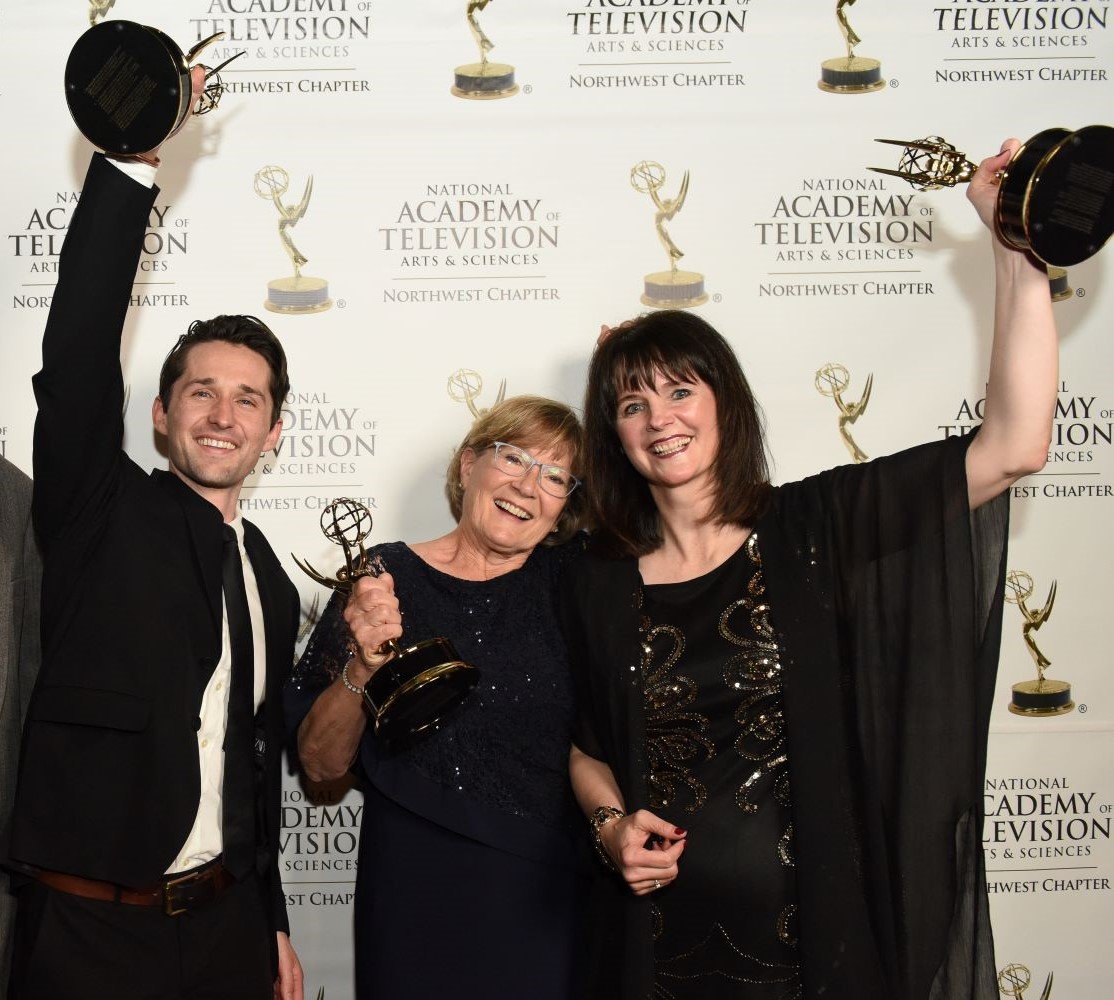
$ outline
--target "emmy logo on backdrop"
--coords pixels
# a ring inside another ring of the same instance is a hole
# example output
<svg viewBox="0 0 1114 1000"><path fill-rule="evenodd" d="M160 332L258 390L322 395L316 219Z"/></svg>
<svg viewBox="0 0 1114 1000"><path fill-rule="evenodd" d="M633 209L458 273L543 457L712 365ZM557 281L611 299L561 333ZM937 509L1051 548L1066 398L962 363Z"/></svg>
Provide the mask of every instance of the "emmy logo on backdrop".
<svg viewBox="0 0 1114 1000"><path fill-rule="evenodd" d="M476 401L482 393L483 387L483 380L479 373L473 370L465 369L460 369L449 376L447 384L448 395L454 402L465 403L474 419L478 419L488 412L490 408L481 408L476 405ZM502 379L500 383L494 405L498 405L504 400L506 391L506 380Z"/></svg>
<svg viewBox="0 0 1114 1000"><path fill-rule="evenodd" d="M306 213L313 190L313 176L309 177L301 200L296 204L286 204L281 200L289 186L289 176L281 166L265 166L256 173L254 179L254 190L261 198L272 201L279 214L278 231L284 248L294 267L294 276L269 281L265 307L270 311L289 314L306 314L322 312L332 307L327 280L303 275L300 268L309 261L295 245L289 231Z"/></svg>
<svg viewBox="0 0 1114 1000"><path fill-rule="evenodd" d="M447 638L432 638L405 648L396 640L389 640L380 651L391 656L371 677L362 691L365 706L371 715L376 733L387 742L406 742L432 729L462 702L479 678L479 670L461 659ZM370 558L365 545L372 528L372 515L362 503L346 498L336 498L325 507L320 516L320 528L327 539L342 548L345 563L331 576L319 572L307 561L293 557L299 568L318 583L346 595L350 594L355 582L362 577L377 577L388 570L380 557Z"/></svg>
<svg viewBox="0 0 1114 1000"><path fill-rule="evenodd" d="M1057 581L1052 582L1045 605L1038 608L1030 608L1027 602L1034 592L1034 581L1027 572L1015 570L1007 574L1005 585L1005 600L1018 606L1023 618L1022 631L1024 641L1037 667L1038 679L1013 684L1009 711L1020 716L1050 717L1066 714L1074 709L1070 682L1046 679L1045 674L1051 662L1037 645L1033 633L1039 630L1051 615L1057 592Z"/></svg>
<svg viewBox="0 0 1114 1000"><path fill-rule="evenodd" d="M666 179L665 167L654 161L641 161L630 170L630 183L637 192L650 195L656 208L655 223L658 236L669 257L671 270L652 273L645 276L642 304L660 308L685 308L704 304L709 299L704 289L705 276L698 272L678 270L678 262L684 255L672 239L665 227L682 209L688 193L690 177L689 171L685 170L678 194L675 198L665 198L660 194Z"/></svg>
<svg viewBox="0 0 1114 1000"><path fill-rule="evenodd" d="M846 400L843 394L850 384L850 375L847 367L837 363L828 363L815 373L814 385L821 394L833 398L839 411L838 425L841 438L856 464L868 461L868 457L859 447L852 437L849 429L865 411L870 399L873 381L873 374L868 375L861 398L856 402Z"/></svg>
<svg viewBox="0 0 1114 1000"><path fill-rule="evenodd" d="M1027 251L1050 267L1063 269L1090 258L1098 252L1114 232L1114 127L1095 125L1072 131L1062 128L1044 129L1022 145L998 177L999 186L995 209L995 227L1001 239L1016 250ZM978 166L939 135L917 140L877 139L879 143L903 147L897 170L871 167L872 171L903 179L919 190L933 190L970 181ZM1049 274L1054 283L1060 278L1066 288L1066 275Z"/></svg>
<svg viewBox="0 0 1114 1000"><path fill-rule="evenodd" d="M1031 972L1026 966L1016 963L1011 963L1003 968L998 974L997 981L1000 994L1013 1000L1023 1000L1024 995L1033 982ZM1049 972L1045 985L1039 1000L1050 1000L1053 982L1053 973Z"/></svg>
<svg viewBox="0 0 1114 1000"><path fill-rule="evenodd" d="M846 55L826 60L822 64L822 74L818 86L826 92L841 94L856 94L873 92L881 89L886 85L881 75L881 63L876 59L854 55L854 49L862 40L850 24L846 9L854 4L856 0L838 0L836 7L836 17L846 45Z"/></svg>
<svg viewBox="0 0 1114 1000"><path fill-rule="evenodd" d="M114 5L117 0L89 0L88 18L90 27L95 25L98 19L106 17L108 12Z"/></svg>
<svg viewBox="0 0 1114 1000"><path fill-rule="evenodd" d="M457 97L474 100L489 100L511 97L520 91L515 79L515 66L507 64L488 61L488 54L495 46L479 24L476 15L487 7L491 0L468 0L466 10L467 21L480 53L480 62L467 64L456 67L454 84L450 92Z"/></svg>

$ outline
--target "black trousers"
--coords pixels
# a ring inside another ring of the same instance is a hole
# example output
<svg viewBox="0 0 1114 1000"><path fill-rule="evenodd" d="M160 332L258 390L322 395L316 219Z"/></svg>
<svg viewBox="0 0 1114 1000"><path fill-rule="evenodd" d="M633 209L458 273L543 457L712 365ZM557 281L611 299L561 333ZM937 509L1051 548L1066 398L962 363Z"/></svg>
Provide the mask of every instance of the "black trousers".
<svg viewBox="0 0 1114 1000"><path fill-rule="evenodd" d="M271 949L269 923L258 880L252 877L227 889L211 902L179 916L167 916L160 908L86 899L52 889L32 880L19 891L12 976L9 993L11 1000L213 1000L272 1000Z"/></svg>

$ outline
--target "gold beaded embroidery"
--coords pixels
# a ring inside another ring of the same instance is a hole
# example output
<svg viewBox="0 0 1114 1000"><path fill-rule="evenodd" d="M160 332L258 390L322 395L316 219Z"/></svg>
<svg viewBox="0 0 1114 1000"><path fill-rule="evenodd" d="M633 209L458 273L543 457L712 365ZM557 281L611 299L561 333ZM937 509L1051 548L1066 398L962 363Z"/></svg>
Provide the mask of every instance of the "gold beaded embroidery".
<svg viewBox="0 0 1114 1000"><path fill-rule="evenodd" d="M744 544L744 551L756 568L747 586L746 596L729 605L720 616L719 630L722 637L740 649L724 667L724 681L730 689L740 692L743 696L734 716L741 727L735 746L737 753L757 765L736 791L736 803L744 813L752 814L759 811L753 797L757 788L768 780L773 782L772 794L779 803L788 806L790 802L786 722L782 704L783 674L778 643L770 620L757 533L752 532ZM778 855L784 865L793 866L791 846L792 824L779 841ZM740 634L731 627L735 614L745 615L753 630L753 636Z"/></svg>
<svg viewBox="0 0 1114 1000"><path fill-rule="evenodd" d="M715 756L715 746L704 734L709 725L706 717L688 709L696 699L697 687L694 681L672 671L685 649L684 635L677 627L665 625L652 626L646 617L641 618L641 668L644 692L649 793L652 808L661 809L671 805L683 787L688 789L692 799L683 807L686 812L695 813L707 799L706 786L691 774L692 766Z"/></svg>

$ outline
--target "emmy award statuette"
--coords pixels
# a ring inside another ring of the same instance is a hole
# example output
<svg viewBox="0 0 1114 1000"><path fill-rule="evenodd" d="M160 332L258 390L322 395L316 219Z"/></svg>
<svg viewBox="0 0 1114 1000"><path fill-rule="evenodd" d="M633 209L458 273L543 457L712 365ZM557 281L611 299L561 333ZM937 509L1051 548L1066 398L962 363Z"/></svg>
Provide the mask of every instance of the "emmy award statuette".
<svg viewBox="0 0 1114 1000"><path fill-rule="evenodd" d="M479 25L476 15L487 7L491 0L467 0L466 16L469 26L480 52L480 62L467 64L456 67L454 84L451 89L453 96L473 100L490 100L511 97L520 91L515 79L515 67L508 64L488 61L488 53L494 48L494 44Z"/></svg>
<svg viewBox="0 0 1114 1000"><path fill-rule="evenodd" d="M95 25L98 19L106 17L108 12L115 3L115 0L89 0L89 9L88 14L90 27Z"/></svg>
<svg viewBox="0 0 1114 1000"><path fill-rule="evenodd" d="M1053 581L1044 607L1031 610L1027 603L1034 590L1034 582L1027 572L1014 570L1007 574L1005 586L1005 600L1018 606L1023 617L1022 632L1025 643L1036 664L1038 679L1013 684L1009 711L1014 714L1033 717L1052 717L1066 714L1074 710L1070 682L1046 679L1045 673L1051 662L1038 647L1032 633L1040 629L1051 615L1057 591L1057 582Z"/></svg>
<svg viewBox="0 0 1114 1000"><path fill-rule="evenodd" d="M435 638L404 647L392 639L380 651L392 654L390 659L373 674L363 690L364 703L372 718L376 734L390 742L404 742L429 730L461 703L479 679L479 670L462 661L447 638ZM332 577L320 573L309 563L294 557L299 568L317 582L347 595L357 579L366 576L377 577L387 570L380 559L369 559L364 543L371 531L372 517L365 506L349 498L336 498L321 512L320 527L327 539L342 547L345 562Z"/></svg>
<svg viewBox="0 0 1114 1000"><path fill-rule="evenodd" d="M854 55L854 47L862 41L849 22L846 9L854 4L856 0L838 0L836 7L836 17L846 44L846 55L826 60L822 64L821 78L818 84L820 89L830 93L843 94L858 94L881 90L886 84L881 75L881 65L878 60Z"/></svg>
<svg viewBox="0 0 1114 1000"><path fill-rule="evenodd" d="M476 402L483 390L483 380L479 373L473 370L465 369L459 369L450 376L447 383L448 396L455 402L464 402L475 421L488 412L490 408L481 408L477 406ZM500 383L494 405L498 405L504 400L506 391L506 380L502 379Z"/></svg>
<svg viewBox="0 0 1114 1000"><path fill-rule="evenodd" d="M280 238L294 268L294 276L268 281L268 295L264 305L270 311L288 314L308 314L326 311L332 306L326 279L302 275L301 267L308 262L295 245L289 231L305 214L313 191L313 176L309 177L301 201L296 204L284 204L282 198L289 186L289 176L283 168L276 166L265 166L257 172L254 179L254 191L262 198L272 202L279 214L278 229Z"/></svg>
<svg viewBox="0 0 1114 1000"><path fill-rule="evenodd" d="M1023 145L1000 175L995 214L996 228L1001 239L1016 250L1027 251L1050 267L1066 268L1095 256L1114 232L1114 128L1095 124L1073 132L1062 128L1045 129ZM904 179L918 190L932 190L968 182L978 167L952 145L936 135L915 141L880 139L875 141L904 148L897 170L871 167L873 171Z"/></svg>
<svg viewBox="0 0 1114 1000"><path fill-rule="evenodd" d="M684 308L701 305L709 299L704 288L704 275L698 272L678 270L678 261L685 255L674 242L664 226L682 210L688 192L690 176L686 169L676 198L663 198L660 193L666 179L664 167L659 163L652 161L641 161L630 170L630 183L637 192L650 195L656 208L655 224L659 238L670 259L670 270L651 273L645 276L641 303L656 308Z"/></svg>
<svg viewBox="0 0 1114 1000"><path fill-rule="evenodd" d="M1032 973L1026 966L1016 963L1011 963L999 971L997 979L1000 994L1013 1000L1023 1000L1024 995L1032 983ZM1050 1000L1053 982L1053 973L1049 972L1040 1000Z"/></svg>
<svg viewBox="0 0 1114 1000"><path fill-rule="evenodd" d="M1067 271L1061 267L1048 266L1047 270L1051 296L1054 303L1072 299L1074 291L1070 284Z"/></svg>
<svg viewBox="0 0 1114 1000"><path fill-rule="evenodd" d="M859 447L852 437L849 429L865 411L870 399L873 381L873 374L868 375L861 398L856 402L847 401L843 396L843 392L850 386L850 375L846 367L837 363L829 363L817 371L815 375L814 384L818 392L835 400L839 413L838 425L840 436L856 464L868 461L868 457Z"/></svg>
<svg viewBox="0 0 1114 1000"><path fill-rule="evenodd" d="M221 31L197 43L187 54L160 30L121 19L98 23L80 36L70 53L65 70L65 90L68 109L78 129L95 147L116 155L134 156L155 150L180 127L191 112L202 115L216 107L224 90L218 72L243 53L238 53L212 70L206 67L204 91L192 102L191 64L208 45L224 36ZM92 21L111 4L98 3L89 11Z"/></svg>

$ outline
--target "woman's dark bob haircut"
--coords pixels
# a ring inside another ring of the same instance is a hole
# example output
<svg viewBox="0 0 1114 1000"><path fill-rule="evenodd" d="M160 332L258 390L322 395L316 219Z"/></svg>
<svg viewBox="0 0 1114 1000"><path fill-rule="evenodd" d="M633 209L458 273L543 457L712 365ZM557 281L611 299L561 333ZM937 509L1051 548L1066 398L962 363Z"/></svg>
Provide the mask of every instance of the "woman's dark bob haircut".
<svg viewBox="0 0 1114 1000"><path fill-rule="evenodd" d="M590 363L584 408L585 426L585 479L593 523L593 544L606 554L614 557L646 555L662 544L660 518L647 483L626 458L616 431L619 397L628 392L653 387L658 372L681 382L703 381L715 396L719 445L713 468L715 491L709 521L752 526L765 509L770 491L762 418L737 358L725 339L705 321L688 311L666 310L645 314L615 329L597 346Z"/></svg>

